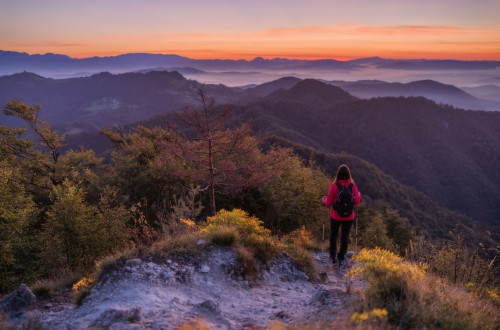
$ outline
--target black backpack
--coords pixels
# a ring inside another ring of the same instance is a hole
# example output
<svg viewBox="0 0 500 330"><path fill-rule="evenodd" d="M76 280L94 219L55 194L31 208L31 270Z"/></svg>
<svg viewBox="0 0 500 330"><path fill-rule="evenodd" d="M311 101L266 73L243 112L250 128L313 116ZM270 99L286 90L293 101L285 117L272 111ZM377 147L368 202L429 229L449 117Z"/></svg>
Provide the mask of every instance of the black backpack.
<svg viewBox="0 0 500 330"><path fill-rule="evenodd" d="M353 184L351 182L348 187L343 187L339 182L335 182L339 190L336 201L332 206L337 212L341 217L349 217L354 210L354 197L352 191Z"/></svg>

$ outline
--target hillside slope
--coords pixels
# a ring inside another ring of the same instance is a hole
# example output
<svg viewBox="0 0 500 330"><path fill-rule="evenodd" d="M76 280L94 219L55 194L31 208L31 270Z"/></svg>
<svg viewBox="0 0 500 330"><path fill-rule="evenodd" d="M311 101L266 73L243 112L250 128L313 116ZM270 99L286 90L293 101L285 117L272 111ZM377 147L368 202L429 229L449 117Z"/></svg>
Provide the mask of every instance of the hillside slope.
<svg viewBox="0 0 500 330"><path fill-rule="evenodd" d="M244 106L235 107L234 113L240 121L251 120L254 128L260 135L269 136L275 135L306 145L327 153L339 153L344 151L362 158L376 165L384 172L392 176L402 183L416 188L429 196L438 203L451 209L460 211L482 222L486 221L491 225L497 224L500 217L500 128L500 113L462 110L440 105L423 98L379 98L368 100L351 100L335 102L331 99L323 104L326 84L319 93L315 87L304 92L304 97L297 93L298 88L294 87L294 91L282 91L278 100L272 95L262 101ZM331 86L331 95L335 95L339 88Z"/></svg>
<svg viewBox="0 0 500 330"><path fill-rule="evenodd" d="M421 96L439 103L447 104L464 109L485 110L495 110L500 111L500 103L487 95L486 99L481 99L469 94L465 91L452 85L443 84L432 80L421 80L408 83L390 83L382 81L356 81L352 82L342 81L334 81L328 82L334 85L342 88L356 97L367 98L391 96L395 97L402 96L407 97L416 96Z"/></svg>
<svg viewBox="0 0 500 330"><path fill-rule="evenodd" d="M106 72L83 78L61 79L54 79L46 78L30 73L22 73L9 76L0 77L0 104L5 105L9 100L18 99L30 105L42 104L41 118L48 121L52 125L57 125L68 122L85 122L103 128L109 126L142 120L163 113L177 111L186 105L194 103L196 99L196 87L202 86L198 82L185 79L179 72L153 72L144 73L129 73L114 75ZM233 103L238 92L223 85L206 85L205 89L207 93L216 97L221 103ZM3 115L0 119L0 124L12 124Z"/></svg>
<svg viewBox="0 0 500 330"><path fill-rule="evenodd" d="M383 201L399 212L401 216L407 218L412 226L435 239L448 237L449 230L457 224L471 225L471 219L459 213L447 209L438 204L426 195L412 187L402 184L391 176L384 173L374 165L358 157L345 153L334 154L326 153L276 137L271 137L266 139L264 144L268 146L274 145L292 149L297 154L309 165L316 165L333 177L341 164L349 164L351 170L365 202Z"/></svg>

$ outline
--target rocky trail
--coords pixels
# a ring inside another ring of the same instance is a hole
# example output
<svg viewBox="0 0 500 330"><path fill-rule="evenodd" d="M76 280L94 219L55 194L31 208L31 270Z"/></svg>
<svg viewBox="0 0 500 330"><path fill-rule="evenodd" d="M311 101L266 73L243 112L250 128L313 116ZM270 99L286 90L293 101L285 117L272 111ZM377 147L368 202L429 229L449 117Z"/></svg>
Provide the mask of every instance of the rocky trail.
<svg viewBox="0 0 500 330"><path fill-rule="evenodd" d="M204 256L159 260L146 260L136 259L128 260L120 267L105 274L84 300L80 308L73 305L68 294L51 299L39 300L20 316L10 321L22 326L29 319L38 319L46 329L85 329L92 328L119 329L173 329L192 320L201 320L213 329L225 329L264 328L274 321L296 326L305 323L340 321L347 319L352 296L347 293L346 283L343 276L349 265L340 270L332 266L326 253L313 255L315 266L320 273L325 268L326 274L319 283L310 281L307 277L287 255L281 254L272 260L267 267L260 267L259 280L250 281L241 277L242 269L232 250L213 246Z"/></svg>

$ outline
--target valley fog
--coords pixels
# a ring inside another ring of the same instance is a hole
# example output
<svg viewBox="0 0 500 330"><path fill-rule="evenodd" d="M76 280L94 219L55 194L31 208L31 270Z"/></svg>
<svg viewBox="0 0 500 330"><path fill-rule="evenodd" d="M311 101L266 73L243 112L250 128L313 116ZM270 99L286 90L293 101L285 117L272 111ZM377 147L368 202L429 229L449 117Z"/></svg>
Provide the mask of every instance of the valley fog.
<svg viewBox="0 0 500 330"><path fill-rule="evenodd" d="M411 70L405 70L383 69L372 67L349 71L333 71L321 70L299 71L251 71L249 72L207 71L203 73L190 73L184 72L183 75L187 78L208 84L223 84L230 87L244 86L264 83L288 76L304 79L308 78L325 80L329 81L334 80L354 81L361 80L380 80L388 82L393 82L406 83L418 80L434 80L442 83L454 85L458 87L474 87L493 84L500 85L500 69L490 70L469 70L465 71L437 70L427 70L423 71Z"/></svg>

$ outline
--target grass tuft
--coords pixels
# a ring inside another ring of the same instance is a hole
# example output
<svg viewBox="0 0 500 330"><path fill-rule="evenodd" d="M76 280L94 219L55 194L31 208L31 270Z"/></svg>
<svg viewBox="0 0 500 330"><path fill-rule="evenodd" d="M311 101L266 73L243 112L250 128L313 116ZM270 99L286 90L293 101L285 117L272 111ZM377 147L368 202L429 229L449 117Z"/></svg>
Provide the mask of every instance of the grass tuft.
<svg viewBox="0 0 500 330"><path fill-rule="evenodd" d="M221 226L215 228L210 231L207 235L208 240L217 245L226 246L232 246L239 242L239 234L236 228L232 226Z"/></svg>
<svg viewBox="0 0 500 330"><path fill-rule="evenodd" d="M254 256L262 262L266 263L270 260L277 255L277 247L270 236L260 236L256 234L249 234L243 241L243 246L252 251Z"/></svg>
<svg viewBox="0 0 500 330"><path fill-rule="evenodd" d="M54 297L56 293L54 289L54 281L52 280L37 280L30 288L33 293L38 298L50 298Z"/></svg>
<svg viewBox="0 0 500 330"><path fill-rule="evenodd" d="M197 243L203 238L199 232L187 232L176 236L168 236L161 240L155 243L145 252L145 256L161 258L163 259L171 256L178 255L195 255L202 251L206 247L202 244Z"/></svg>
<svg viewBox="0 0 500 330"><path fill-rule="evenodd" d="M99 260L95 263L95 269L92 277L98 279L99 279L105 274L118 269L123 265L124 261L130 259L138 257L138 253L139 253L137 249L126 249L126 250L115 253L104 257Z"/></svg>
<svg viewBox="0 0 500 330"><path fill-rule="evenodd" d="M312 257L310 251L313 250L319 250L318 245L312 238L312 234L303 227L286 235L282 239L281 249L285 251L298 265L308 276L312 281L317 280L318 275L314 266Z"/></svg>

